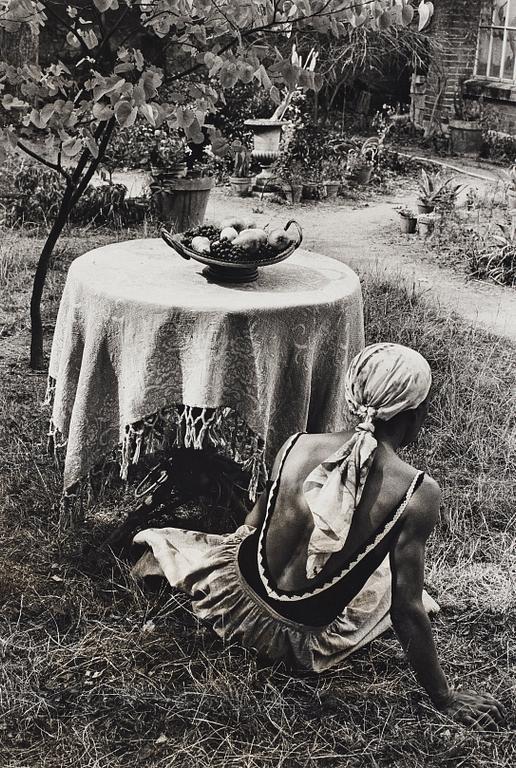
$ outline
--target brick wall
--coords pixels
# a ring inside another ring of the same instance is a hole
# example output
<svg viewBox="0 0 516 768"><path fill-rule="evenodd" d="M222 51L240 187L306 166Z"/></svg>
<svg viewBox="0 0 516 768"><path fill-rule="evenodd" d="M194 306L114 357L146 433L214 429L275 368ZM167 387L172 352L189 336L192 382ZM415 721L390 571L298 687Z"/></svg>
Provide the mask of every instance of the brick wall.
<svg viewBox="0 0 516 768"><path fill-rule="evenodd" d="M483 0L437 0L434 4L435 10L430 29L430 35L437 50L432 58L427 77L425 120L429 120L433 112L442 117L453 116L454 95L461 79L473 76L481 5Z"/></svg>

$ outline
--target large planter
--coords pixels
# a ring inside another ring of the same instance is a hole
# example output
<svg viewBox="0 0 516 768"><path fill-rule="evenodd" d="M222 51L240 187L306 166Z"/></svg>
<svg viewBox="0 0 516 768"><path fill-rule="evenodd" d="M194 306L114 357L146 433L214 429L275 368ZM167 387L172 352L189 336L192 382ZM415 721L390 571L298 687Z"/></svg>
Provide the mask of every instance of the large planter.
<svg viewBox="0 0 516 768"><path fill-rule="evenodd" d="M509 187L507 191L507 201L509 209L514 210L516 209L516 188L510 187Z"/></svg>
<svg viewBox="0 0 516 768"><path fill-rule="evenodd" d="M161 221L167 225L171 231L182 232L202 224L204 219L210 191L214 185L214 181L211 177L192 178L172 179L164 183L151 183L151 189L156 200L158 212Z"/></svg>
<svg viewBox="0 0 516 768"><path fill-rule="evenodd" d="M253 185L253 181L252 177L230 177L229 181L233 191L239 196L247 196L251 190Z"/></svg>
<svg viewBox="0 0 516 768"><path fill-rule="evenodd" d="M452 152L456 154L471 157L478 157L483 147L483 132L481 124L475 121L451 120L449 122L450 144Z"/></svg>
<svg viewBox="0 0 516 768"><path fill-rule="evenodd" d="M255 186L262 187L271 183L276 176L270 167L278 160L280 153L280 145L282 129L286 122L282 120L265 119L254 119L246 120L244 125L253 131L253 144L252 157L257 160L260 165L262 170L257 176L255 182Z"/></svg>
<svg viewBox="0 0 516 768"><path fill-rule="evenodd" d="M419 215L420 214L429 214L433 212L435 208L435 205L418 202L417 206Z"/></svg>

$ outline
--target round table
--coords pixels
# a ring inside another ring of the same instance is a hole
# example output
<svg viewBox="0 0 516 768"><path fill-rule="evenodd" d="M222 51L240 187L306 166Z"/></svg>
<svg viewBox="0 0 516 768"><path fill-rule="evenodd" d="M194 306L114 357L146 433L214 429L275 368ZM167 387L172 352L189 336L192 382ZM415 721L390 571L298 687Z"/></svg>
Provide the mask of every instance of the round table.
<svg viewBox="0 0 516 768"><path fill-rule="evenodd" d="M182 260L159 238L122 242L98 248L74 260L69 270L57 318L49 370L49 402L53 402L51 437L65 449L64 488L69 493L105 460L118 454L122 477L127 477L128 466L144 454L172 445L201 448L212 444L250 470L249 492L252 499L283 442L295 431L329 431L343 428L350 422L344 398L344 376L350 359L364 346L361 285L356 274L344 264L313 252L298 250L289 260L261 270L257 282L237 285L210 283L202 276L202 264Z"/></svg>

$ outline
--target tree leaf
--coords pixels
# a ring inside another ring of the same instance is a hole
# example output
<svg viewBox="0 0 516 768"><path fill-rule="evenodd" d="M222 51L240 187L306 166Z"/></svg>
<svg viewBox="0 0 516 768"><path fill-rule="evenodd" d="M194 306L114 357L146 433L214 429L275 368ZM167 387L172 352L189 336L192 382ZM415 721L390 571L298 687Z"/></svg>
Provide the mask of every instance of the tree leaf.
<svg viewBox="0 0 516 768"><path fill-rule="evenodd" d="M138 110L139 114L145 117L148 122L154 127L156 126L156 122L157 112L158 111L155 106L147 103L140 105Z"/></svg>
<svg viewBox="0 0 516 768"><path fill-rule="evenodd" d="M415 13L414 8L409 5L405 5L402 9L401 13L402 17L402 23L406 26L410 25L413 20Z"/></svg>
<svg viewBox="0 0 516 768"><path fill-rule="evenodd" d="M274 104L280 105L282 100L281 95L278 88L274 85L273 85L269 91L269 95Z"/></svg>
<svg viewBox="0 0 516 768"><path fill-rule="evenodd" d="M384 30L390 28L392 22L391 15L389 11L384 11L378 17L377 21L377 25L379 29Z"/></svg>
<svg viewBox="0 0 516 768"><path fill-rule="evenodd" d="M129 102L125 101L119 101L114 108L116 119L120 126L124 128L132 126L136 120L138 109Z"/></svg>
<svg viewBox="0 0 516 768"><path fill-rule="evenodd" d="M83 146L82 141L78 138L71 138L64 142L63 141L62 149L63 155L70 158L75 156L82 150Z"/></svg>
<svg viewBox="0 0 516 768"><path fill-rule="evenodd" d="M114 0L93 0L94 4L96 7L101 13L106 11L110 9L114 4Z"/></svg>
<svg viewBox="0 0 516 768"><path fill-rule="evenodd" d="M419 19L418 30L421 31L427 26L434 13L434 7L432 2L425 2L425 0L421 0L419 7L418 5Z"/></svg>
<svg viewBox="0 0 516 768"><path fill-rule="evenodd" d="M191 109L184 107L178 107L176 112L177 122L179 126L185 130L189 128L194 122L196 118L194 113Z"/></svg>
<svg viewBox="0 0 516 768"><path fill-rule="evenodd" d="M29 106L27 102L22 101L15 96L11 94L5 94L2 99L2 107L8 111L11 109L22 108Z"/></svg>
<svg viewBox="0 0 516 768"><path fill-rule="evenodd" d="M110 105L99 103L95 103L92 109L92 113L95 118L100 121L105 121L110 120L114 113L113 109Z"/></svg>
<svg viewBox="0 0 516 768"><path fill-rule="evenodd" d="M99 149L93 137L94 136L87 136L85 139L85 144L88 149L94 158L97 158L99 154Z"/></svg>
<svg viewBox="0 0 516 768"><path fill-rule="evenodd" d="M7 140L9 144L12 149L16 149L18 142L18 137L14 131L10 130L6 130L5 134L7 138Z"/></svg>

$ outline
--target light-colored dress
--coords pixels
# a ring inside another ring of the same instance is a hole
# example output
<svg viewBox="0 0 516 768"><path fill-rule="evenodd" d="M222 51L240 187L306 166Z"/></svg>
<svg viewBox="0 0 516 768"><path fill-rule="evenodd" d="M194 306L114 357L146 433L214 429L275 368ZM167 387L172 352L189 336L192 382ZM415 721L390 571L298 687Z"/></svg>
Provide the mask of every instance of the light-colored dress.
<svg viewBox="0 0 516 768"><path fill-rule="evenodd" d="M339 664L348 656L371 641L390 627L391 574L388 556L376 568L363 587L334 620L324 626L315 627L289 619L279 613L251 587L242 574L238 560L240 545L257 530L244 524L233 533L221 535L209 534L174 528L148 529L137 534L133 542L149 547L133 568L134 578L156 575L165 577L173 587L180 589L191 597L193 613L200 619L208 621L219 636L229 642L236 642L274 661L279 660L319 672ZM413 483L389 523L390 529L400 517L415 489ZM264 527L272 511L272 502L287 452L283 458L278 475L270 490ZM423 599L426 610L431 613L440 610L437 604L425 591ZM375 539L375 546L386 533L385 528Z"/></svg>

